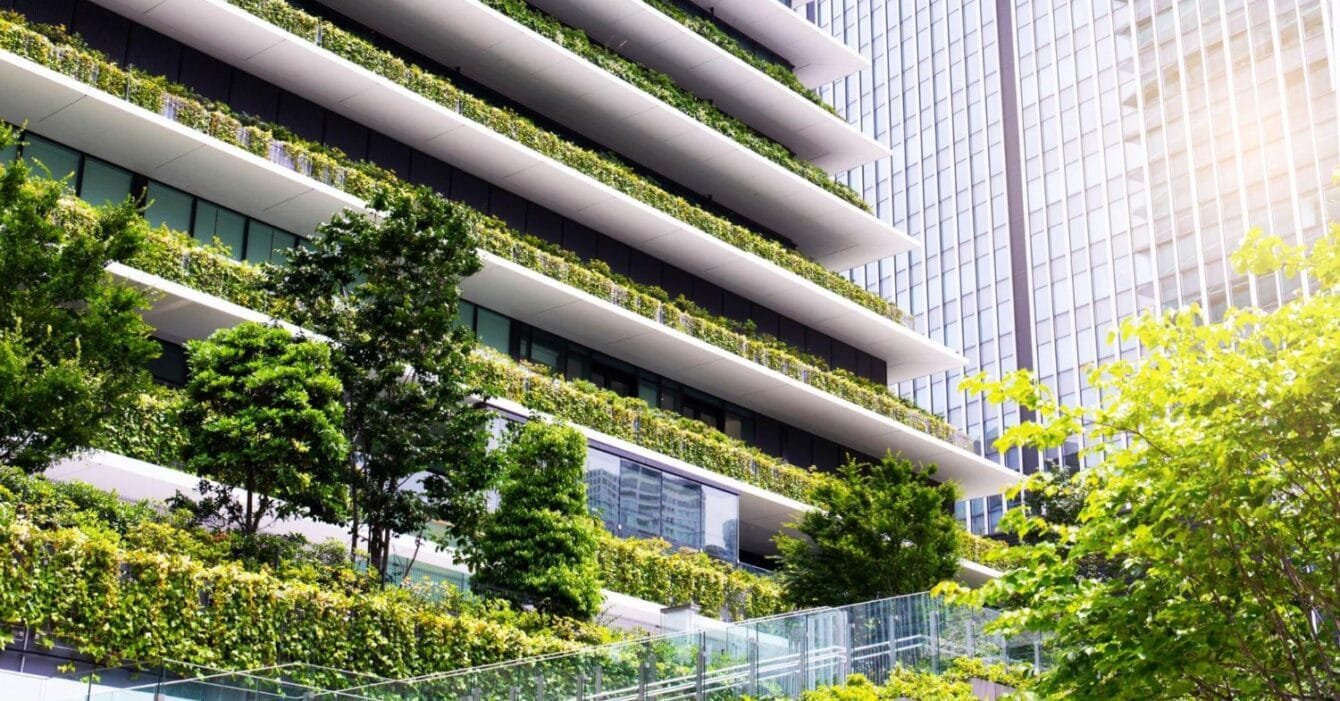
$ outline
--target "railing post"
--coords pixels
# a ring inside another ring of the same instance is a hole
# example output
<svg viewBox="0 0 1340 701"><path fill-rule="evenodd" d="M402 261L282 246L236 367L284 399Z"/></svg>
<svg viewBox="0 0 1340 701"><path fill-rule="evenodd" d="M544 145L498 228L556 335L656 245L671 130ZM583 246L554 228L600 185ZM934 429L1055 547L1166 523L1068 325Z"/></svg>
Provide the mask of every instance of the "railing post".
<svg viewBox="0 0 1340 701"><path fill-rule="evenodd" d="M1034 657L1033 672L1034 675L1040 674L1042 663L1042 646L1040 638L1033 641L1033 659Z"/></svg>
<svg viewBox="0 0 1340 701"><path fill-rule="evenodd" d="M545 680L542 670L537 670L535 674L535 701L544 701L545 691Z"/></svg>
<svg viewBox="0 0 1340 701"><path fill-rule="evenodd" d="M598 696L603 693L603 668L598 661L594 670L593 689L594 695Z"/></svg>
<svg viewBox="0 0 1340 701"><path fill-rule="evenodd" d="M975 657L975 637L974 622L970 617L966 622L966 648L965 652L967 657Z"/></svg>
<svg viewBox="0 0 1340 701"><path fill-rule="evenodd" d="M802 624L803 625L800 643L800 662L799 666L800 680L800 691L809 690L809 621L805 620Z"/></svg>
<svg viewBox="0 0 1340 701"><path fill-rule="evenodd" d="M575 680L576 682L576 697L577 701L584 701L585 697L585 686L586 680L585 675L579 672L576 676Z"/></svg>
<svg viewBox="0 0 1340 701"><path fill-rule="evenodd" d="M932 668L936 671L940 671L940 649L939 638L938 617L936 611L930 611L929 616L930 640Z"/></svg>
<svg viewBox="0 0 1340 701"><path fill-rule="evenodd" d="M651 645L649 642L645 644L643 659L639 670L639 680L637 698L640 701L646 701L647 697L648 687L652 675L653 653Z"/></svg>
<svg viewBox="0 0 1340 701"><path fill-rule="evenodd" d="M698 643L696 657L696 675L695 686L697 698L701 699L705 697L706 691L706 669L707 665L706 638L706 632L698 632Z"/></svg>
<svg viewBox="0 0 1340 701"><path fill-rule="evenodd" d="M898 644L897 625L899 618L897 615L890 615L887 619L886 629L888 638L887 643L888 649L889 665L888 672L892 672L899 665L898 654Z"/></svg>
<svg viewBox="0 0 1340 701"><path fill-rule="evenodd" d="M749 641L748 654L748 678L747 691L748 695L753 696L757 694L759 678L759 648L757 639L752 639Z"/></svg>

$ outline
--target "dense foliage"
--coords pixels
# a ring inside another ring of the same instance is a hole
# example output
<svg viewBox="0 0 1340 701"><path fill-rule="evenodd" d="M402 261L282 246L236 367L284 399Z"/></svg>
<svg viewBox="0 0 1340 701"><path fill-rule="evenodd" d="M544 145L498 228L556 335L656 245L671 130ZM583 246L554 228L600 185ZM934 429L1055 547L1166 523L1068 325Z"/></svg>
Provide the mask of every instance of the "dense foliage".
<svg viewBox="0 0 1340 701"><path fill-rule="evenodd" d="M869 211L869 205L851 188L834 180L820 168L797 157L785 147L736 118L721 111L710 101L699 97L675 83L669 76L623 56L616 51L592 40L583 30L572 27L522 0L482 0L486 4L620 79L732 139L738 143L835 195L853 206Z"/></svg>
<svg viewBox="0 0 1340 701"><path fill-rule="evenodd" d="M512 426L502 456L504 474L498 489L499 507L485 519L481 533L469 547L473 583L522 597L543 611L586 619L597 614L602 602L597 549L602 526L590 515L585 484L586 442L584 435L570 427L534 419Z"/></svg>
<svg viewBox="0 0 1340 701"><path fill-rule="evenodd" d="M470 331L457 325L460 280L481 269L470 214L433 193L421 189L387 188L375 191L367 203L376 216L346 211L320 227L311 247L292 250L288 267L273 269L273 289L285 303L284 316L335 341L332 358L344 389L345 433L352 448L347 470L353 509L352 533L365 526L370 564L386 573L392 534L421 532L431 520L441 523L450 539L467 540L474 535L484 508L484 495L496 471L487 450L489 411L475 402L468 362L474 341Z"/></svg>
<svg viewBox="0 0 1340 701"><path fill-rule="evenodd" d="M329 521L342 520L347 514L348 491L343 479L349 444L343 433L342 385L332 366L330 346L324 342L297 339L284 329L249 322L214 332L208 339L188 343L189 380L181 419L188 438L185 457L188 469L201 477L202 507L245 535L255 534L267 518L309 517ZM246 494L239 501L232 493L235 486Z"/></svg>
<svg viewBox="0 0 1340 701"><path fill-rule="evenodd" d="M145 293L111 280L103 268L110 262L131 257L142 244L147 226L130 202L97 209L69 205L65 183L45 177L45 166L19 161L0 167L0 323L0 462L39 472L51 462L89 444L106 422L130 403L149 378L143 366L160 352L139 312L149 304ZM13 143L12 131L0 124L0 151Z"/></svg>
<svg viewBox="0 0 1340 701"><path fill-rule="evenodd" d="M765 58L745 47L712 18L690 12L668 0L642 0L648 5L685 26L719 47L829 112L836 114L835 110L815 91L804 86L789 66Z"/></svg>
<svg viewBox="0 0 1340 701"><path fill-rule="evenodd" d="M412 64L358 36L334 26L280 0L228 0L238 6L279 27L495 131L600 182L742 250L761 257L880 314L890 315L895 307L889 301L779 243L714 214L656 184L610 154L587 149L570 142L514 112L497 107L465 91L444 78Z"/></svg>
<svg viewBox="0 0 1340 701"><path fill-rule="evenodd" d="M829 477L819 480L809 499L818 508L804 513L793 526L803 537L779 533L775 538L780 554L778 576L790 601L801 606L840 605L922 591L956 574L961 546L952 513L958 494L953 483L935 484L929 480L934 468L924 473L904 459L888 455L878 463L868 466L850 462L841 468L836 478Z"/></svg>
<svg viewBox="0 0 1340 701"><path fill-rule="evenodd" d="M238 147L285 168L290 169L359 197L367 197L380 184L399 182L391 172L366 162L354 162L337 150L302 140L282 128L231 112L226 106L205 100L184 87L135 69L125 70L55 27L28 24L22 15L0 12L0 49L4 49L156 113L182 125ZM663 206L683 209L682 213L667 212L748 252L753 253L874 312L899 321L906 315L890 302L786 248L709 214L665 192ZM654 188L633 196L643 199L664 191ZM500 127L510 135L513 131Z"/></svg>
<svg viewBox="0 0 1340 701"><path fill-rule="evenodd" d="M602 579L607 589L670 606L697 604L702 615L736 621L781 613L791 608L784 602L782 588L774 579L746 572L699 551L673 548L664 540L623 539L602 532L598 553Z"/></svg>
<svg viewBox="0 0 1340 701"><path fill-rule="evenodd" d="M301 557L290 547L286 561L261 566L236 560L225 537L172 525L172 519L144 505L129 505L106 493L85 486L54 484L0 467L0 623L32 626L41 637L71 644L101 663L168 661L240 670L296 661L398 678L563 650L611 640L611 633L577 622L522 613L496 603L488 604L453 595L431 601L410 589L368 590L364 579L348 567L340 552L328 555L309 545Z"/></svg>
<svg viewBox="0 0 1340 701"><path fill-rule="evenodd" d="M824 687L804 693L801 701L895 701L899 700L920 701L975 701L980 697L973 691L972 680L980 680L990 682L1019 691L1025 691L1031 687L1034 680L1026 666L988 665L977 658L955 658L944 672L927 671L903 667L895 668L883 686L877 686L862 674L851 675L842 686Z"/></svg>
<svg viewBox="0 0 1340 701"><path fill-rule="evenodd" d="M1058 406L1050 392L1025 375L1013 375L1000 382L972 381L997 400L1012 399L1036 410L1041 420L1007 431L999 445L1053 448L1077 434L1090 439L1083 505L1073 526L1011 511L1001 525L1036 543L1019 549L1028 559L982 591L953 594L969 602L1015 601L1021 605L999 619L1005 629L1050 632L1056 667L1040 683L1042 693L1075 698L1332 698L1340 685L1340 415L1333 408L1340 389L1340 226L1308 251L1253 232L1233 262L1252 274L1306 275L1312 296L1288 300L1273 314L1253 309L1228 310L1222 321L1210 323L1197 308L1157 315L1150 313L1122 322L1119 336L1138 340L1144 350L1139 360L1120 360L1094 371L1090 381L1101 390L1102 403L1086 409ZM1112 563L1110 576L1095 576L1086 569L1095 556Z"/></svg>

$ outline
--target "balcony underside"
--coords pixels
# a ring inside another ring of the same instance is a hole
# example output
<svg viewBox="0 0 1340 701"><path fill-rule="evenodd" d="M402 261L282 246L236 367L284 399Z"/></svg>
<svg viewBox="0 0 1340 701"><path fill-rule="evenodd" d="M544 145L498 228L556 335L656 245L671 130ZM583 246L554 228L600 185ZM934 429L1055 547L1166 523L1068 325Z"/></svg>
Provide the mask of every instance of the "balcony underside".
<svg viewBox="0 0 1340 701"><path fill-rule="evenodd" d="M463 116L221 0L95 0L102 5L228 63L517 194L639 248L649 240L672 233L687 241L709 235ZM831 236L825 231L787 225L780 232L790 236L806 255L833 269L843 269L914 247L914 240L824 192L836 207L843 207L860 218L859 239ZM880 233L876 247L867 246L875 223ZM817 221L812 214L800 221ZM865 253L880 250L873 258Z"/></svg>
<svg viewBox="0 0 1340 701"><path fill-rule="evenodd" d="M38 133L98 157L304 236L342 209L361 209L364 203L358 198L200 133L11 54L0 51L0 119L28 126ZM773 264L661 214L659 221L667 226L654 238L642 238L639 248L888 362L891 383L962 365L963 358L919 334ZM551 187L541 178L527 180L538 188ZM646 213L651 209L635 202L637 212ZM631 234L632 226L610 230Z"/></svg>
<svg viewBox="0 0 1340 701"><path fill-rule="evenodd" d="M735 28L791 63L801 81L810 88L824 85L869 67L869 61L858 51L848 46L777 0L691 0L694 4L714 14L717 19ZM791 7L803 4L806 0L787 0Z"/></svg>
<svg viewBox="0 0 1340 701"><path fill-rule="evenodd" d="M640 0L536 0L535 4L572 26L577 26L607 46L614 47L622 54L671 77L673 81L791 148L797 154L834 174L888 155L888 149L839 118Z"/></svg>
<svg viewBox="0 0 1340 701"><path fill-rule="evenodd" d="M957 482L968 498L999 493L1019 479L1018 473L921 431L810 386L781 373L646 318L506 260L484 252L484 269L464 282L463 293L470 300L504 314L683 383L710 390L719 397L867 454L882 455L888 450L922 464L937 464L936 479Z"/></svg>

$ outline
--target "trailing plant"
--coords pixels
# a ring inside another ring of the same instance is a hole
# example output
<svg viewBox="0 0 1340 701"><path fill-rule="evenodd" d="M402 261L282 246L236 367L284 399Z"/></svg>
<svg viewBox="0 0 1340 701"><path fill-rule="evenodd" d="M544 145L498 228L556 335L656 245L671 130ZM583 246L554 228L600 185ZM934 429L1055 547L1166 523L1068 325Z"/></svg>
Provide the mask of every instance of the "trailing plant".
<svg viewBox="0 0 1340 701"><path fill-rule="evenodd" d="M1027 692L1035 680L1028 665L987 664L978 658L961 657L953 659L948 668L941 672L901 666L895 669L882 686L877 686L862 674L852 674L843 685L822 687L805 693L801 701L976 701L979 697L974 693L972 680L982 680L1008 687L1017 692Z"/></svg>
<svg viewBox="0 0 1340 701"><path fill-rule="evenodd" d="M1005 542L972 533L961 527L958 533L961 543L963 557L972 561L983 564L1002 570L1007 570L1023 562L1022 558L1015 549Z"/></svg>
<svg viewBox="0 0 1340 701"><path fill-rule="evenodd" d="M662 539L625 539L602 531L598 556L606 589L671 606L697 604L703 615L735 621L780 613L790 609L783 600L781 586L771 579L735 568L700 551L674 547Z"/></svg>
<svg viewBox="0 0 1340 701"><path fill-rule="evenodd" d="M489 349L479 349L473 370L480 375L476 383L491 395L515 401L531 409L629 441L655 451L800 501L807 501L818 473L790 465L702 423L675 413L651 407L639 398L622 396L585 381L571 381L549 375L544 367L520 363Z"/></svg>
<svg viewBox="0 0 1340 701"><path fill-rule="evenodd" d="M784 146L736 118L721 111L710 101L699 97L681 87L669 76L625 57L590 38L583 30L567 25L556 18L522 0L482 0L485 4L613 75L794 173L856 207L870 212L869 205L850 187L836 181L820 168L797 157ZM825 105L816 95L812 98L816 104ZM786 76L795 77L788 71L782 71Z"/></svg>
<svg viewBox="0 0 1340 701"><path fill-rule="evenodd" d="M186 126L353 195L366 198L382 183L399 182L392 173L369 163L353 162L337 150L303 141L276 126L232 114L226 106L198 97L185 88L134 69L123 69L96 52L79 48L58 28L27 24L23 15L0 13L0 47ZM598 178L622 188L635 188L639 194L627 193L715 236L890 319L902 321L907 316L891 302L783 246L711 214L632 175L614 170ZM611 169L598 154L586 155L592 168ZM513 134L504 116L498 116L503 133ZM438 102L454 108L456 101L443 98ZM530 131L517 126L515 134L528 135ZM557 143L557 137L540 141ZM542 143L531 147L542 150Z"/></svg>
<svg viewBox="0 0 1340 701"><path fill-rule="evenodd" d="M159 552L128 547L117 534L90 528L42 529L27 520L0 516L0 623L34 627L41 639L61 640L102 663L171 661L227 669L250 669L299 661L389 677L404 677L572 649L577 645L549 636L524 633L516 628L467 615L443 615L421 610L410 593L395 589L352 594L326 586L285 579L267 571L249 571L237 562L209 565L173 551Z"/></svg>
<svg viewBox="0 0 1340 701"><path fill-rule="evenodd" d="M797 77L791 67L765 57L745 47L733 36L717 24L712 18L691 12L668 0L642 0L648 5L698 34L709 41L829 112L836 115L836 110L815 91L803 85Z"/></svg>
<svg viewBox="0 0 1340 701"><path fill-rule="evenodd" d="M147 226L129 201L103 208L73 206L66 194L66 184L33 171L23 159L0 167L0 345L0 461L36 472L96 440L106 422L127 407L150 380L143 366L160 351L150 337L151 327L140 317L149 300L145 292L110 279L103 270L108 263L132 255L142 245ZM13 143L14 133L0 124L0 151Z"/></svg>
<svg viewBox="0 0 1340 701"><path fill-rule="evenodd" d="M479 228L481 244L485 250L604 300L814 387L961 447L971 448L971 440L946 421L923 410L889 391L888 387L839 368L831 368L823 359L799 352L778 339L747 329L737 330L741 325L713 315L685 300L669 301L666 293L657 287L639 285L612 273L603 261L582 262L573 254L564 252L534 237L519 236L489 217Z"/></svg>
<svg viewBox="0 0 1340 701"><path fill-rule="evenodd" d="M600 570L596 559L601 525L590 515L584 478L586 467L586 440L581 433L570 427L537 419L510 426L506 446L502 449L503 477L498 489L499 507L484 520L481 532L467 547L473 583L520 595L541 611L583 619L593 618L602 604Z"/></svg>
<svg viewBox="0 0 1340 701"><path fill-rule="evenodd" d="M580 147L538 126L525 117L490 104L444 79L400 58L351 33L278 0L228 0L235 5L279 27L491 129L730 244L765 259L882 315L892 315L893 304L791 249L714 214L660 187L611 155Z"/></svg>
<svg viewBox="0 0 1340 701"><path fill-rule="evenodd" d="M92 447L154 464L178 468L184 467L184 449L188 440L179 417L185 401L182 391L151 383L108 421L106 428L90 443Z"/></svg>

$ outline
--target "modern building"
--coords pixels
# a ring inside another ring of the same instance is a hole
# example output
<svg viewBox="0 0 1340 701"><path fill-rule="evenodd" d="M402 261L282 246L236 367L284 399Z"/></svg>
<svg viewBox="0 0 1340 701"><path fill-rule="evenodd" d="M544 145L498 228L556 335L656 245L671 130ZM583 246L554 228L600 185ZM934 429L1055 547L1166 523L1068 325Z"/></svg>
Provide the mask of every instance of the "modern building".
<svg viewBox="0 0 1340 701"><path fill-rule="evenodd" d="M989 406L957 389L963 374L1031 369L1068 404L1093 403L1099 398L1085 380L1087 366L1138 352L1134 344L1108 345L1114 322L1137 312L1196 304L1218 319L1230 304L1272 306L1305 282L1236 275L1227 259L1247 230L1256 226L1301 242L1317 238L1340 211L1327 196L1331 174L1340 163L1336 7L1324 0L1270 1L1068 3L1025 0L912 3L815 1L793 3L795 10L869 57L872 66L821 89L824 95L852 124L890 148L892 155L848 172L843 178L875 204L880 217L922 242L918 249L855 268L851 277L915 314L919 329L969 358L966 367L901 383L900 392L971 434L981 454L1024 472L1055 460L1078 464L1078 443L1049 455L995 453L992 443L1002 430L1022 419L1017 409ZM1005 505L994 497L963 503L960 515L975 533L993 531Z"/></svg>
<svg viewBox="0 0 1340 701"><path fill-rule="evenodd" d="M42 163L93 203L143 195L150 223L223 245L236 261L278 263L337 211L364 208L358 184L378 176L416 183L502 220L510 230L480 243L483 270L465 282L462 320L495 352L480 357L508 380L511 394L489 400L505 419L526 420L539 405L564 416L584 410L579 426L589 439L591 503L615 533L658 537L735 562L766 565L774 534L801 511L807 467L829 470L850 456L871 459L891 451L936 468L935 479L953 480L972 498L1001 492L1018 474L980 455L942 420L897 398L887 387L960 366L965 358L903 324L899 309L847 282L838 271L917 247L914 238L866 210L829 177L882 157L887 149L826 109L806 91L869 66L857 52L779 4L763 0L717 4L715 17L693 5L627 0L515 3L472 0L358 2L338 0L0 0L17 14L0 17L0 119L27 127L20 156ZM166 384L183 382L180 344L241 320L266 318L191 277L189 261L179 280L120 265L112 272L160 294L148 317L168 351L155 371ZM370 175L355 162L369 162L394 175ZM142 72L125 81L115 67Z"/></svg>

